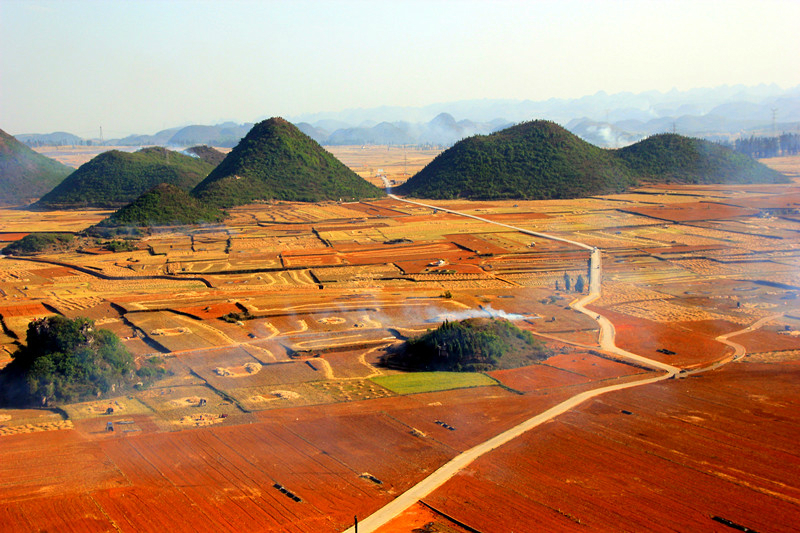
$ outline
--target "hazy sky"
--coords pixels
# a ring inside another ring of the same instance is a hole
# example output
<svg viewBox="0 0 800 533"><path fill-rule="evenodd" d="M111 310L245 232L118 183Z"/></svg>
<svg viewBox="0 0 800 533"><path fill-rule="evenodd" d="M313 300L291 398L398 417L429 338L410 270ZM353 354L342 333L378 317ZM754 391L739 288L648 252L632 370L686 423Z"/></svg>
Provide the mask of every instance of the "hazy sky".
<svg viewBox="0 0 800 533"><path fill-rule="evenodd" d="M776 83L784 88L800 85L800 0L582 1L387 1L72 1L0 0L0 128L12 134L66 130L84 137L98 136L101 125L107 138L189 124L211 124L226 120L248 122L264 117L387 105L418 106L441 102L481 98L531 99L572 98L603 91L609 92L682 89L738 84Z"/></svg>

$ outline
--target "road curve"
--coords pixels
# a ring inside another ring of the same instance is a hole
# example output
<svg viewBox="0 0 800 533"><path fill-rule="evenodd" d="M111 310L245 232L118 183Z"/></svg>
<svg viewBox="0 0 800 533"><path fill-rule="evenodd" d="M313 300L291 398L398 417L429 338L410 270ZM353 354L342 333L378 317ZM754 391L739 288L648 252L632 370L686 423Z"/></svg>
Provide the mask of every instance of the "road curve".
<svg viewBox="0 0 800 533"><path fill-rule="evenodd" d="M589 316L600 324L599 342L602 348L621 357L655 369L665 371L665 373L649 379L612 385L583 392L458 455L376 512L358 523L358 532L369 533L374 531L438 488L479 457L503 445L526 432L558 416L592 398L610 392L652 383L672 378L679 372L679 368L646 358L626 351L616 347L614 343L615 332L612 323L606 318L583 307L600 296L602 267L600 250L586 244L559 237L489 220L485 218L405 199L389 194L395 200L474 219L542 238L562 242L583 248L591 251L589 282L589 294L571 303L572 308ZM355 533L356 527L351 527L344 533Z"/></svg>

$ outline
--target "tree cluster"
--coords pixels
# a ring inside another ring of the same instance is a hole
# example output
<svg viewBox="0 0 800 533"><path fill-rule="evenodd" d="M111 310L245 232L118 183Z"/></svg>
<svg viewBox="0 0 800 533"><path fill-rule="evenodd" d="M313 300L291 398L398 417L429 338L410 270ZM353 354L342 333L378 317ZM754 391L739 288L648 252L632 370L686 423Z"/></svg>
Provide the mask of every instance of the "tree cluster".
<svg viewBox="0 0 800 533"><path fill-rule="evenodd" d="M32 321L28 326L26 344L12 355L13 361L0 372L1 389L5 401L16 405L37 404L45 405L67 403L94 398L107 394L117 392L135 383L154 379L165 372L159 360L151 360L137 371L133 357L115 334L107 330L95 328L92 320L85 318L68 319L59 315Z"/></svg>
<svg viewBox="0 0 800 533"><path fill-rule="evenodd" d="M11 243L2 249L1 253L7 255L30 255L43 252L53 248L59 248L67 245L74 240L74 235L67 233L31 233L19 240Z"/></svg>
<svg viewBox="0 0 800 533"><path fill-rule="evenodd" d="M800 151L800 134L784 133L779 136L751 136L747 138L736 139L733 143L725 143L725 145L740 153L747 155L753 158L765 158L783 156L797 155Z"/></svg>
<svg viewBox="0 0 800 533"><path fill-rule="evenodd" d="M461 321L445 321L436 329L416 338L408 340L400 350L392 354L385 362L391 365L397 365L417 370L442 371L487 371L499 368L511 368L528 364L547 358L551 354L549 350L535 339L530 332L520 329L507 320L495 319L469 319Z"/></svg>

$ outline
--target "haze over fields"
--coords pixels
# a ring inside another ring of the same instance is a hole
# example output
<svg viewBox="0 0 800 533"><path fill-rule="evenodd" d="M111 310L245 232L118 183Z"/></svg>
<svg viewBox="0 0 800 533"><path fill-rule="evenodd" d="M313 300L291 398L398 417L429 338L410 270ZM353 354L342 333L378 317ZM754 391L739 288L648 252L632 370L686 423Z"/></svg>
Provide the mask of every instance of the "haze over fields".
<svg viewBox="0 0 800 533"><path fill-rule="evenodd" d="M459 121L487 122L500 117L512 122L540 118L564 122L585 117L593 121L646 120L659 117L677 91L727 86L729 95L764 84L757 92L763 97L800 85L799 33L800 5L792 1L681 1L668 2L590 1L544 2L423 1L366 3L361 1L239 2L102 2L89 0L65 2L8 0L0 5L0 48L14 51L0 56L4 92L0 104L1 127L10 134L66 132L85 138L121 138L196 124L251 123L278 115L296 122L335 119L357 128L364 120L426 122L445 111ZM668 116L677 117L711 111L701 90L687 107ZM777 122L789 121L789 106L767 103L766 125L771 123L770 107L778 107ZM567 116L557 111L575 99L581 111Z"/></svg>

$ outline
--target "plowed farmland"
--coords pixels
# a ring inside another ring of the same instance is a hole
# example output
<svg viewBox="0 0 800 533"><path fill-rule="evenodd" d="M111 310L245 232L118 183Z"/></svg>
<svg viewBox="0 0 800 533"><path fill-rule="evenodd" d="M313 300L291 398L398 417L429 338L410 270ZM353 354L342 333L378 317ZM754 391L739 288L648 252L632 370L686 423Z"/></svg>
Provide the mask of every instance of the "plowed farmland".
<svg viewBox="0 0 800 533"><path fill-rule="evenodd" d="M429 505L481 531L510 530L534 524L547 531L570 531L579 528L597 531L619 530L660 531L722 531L720 518L757 531L793 531L800 516L800 460L792 443L800 428L791 413L797 397L797 367L737 364L724 370L683 381L677 386L668 382L612 394L599 398L481 459L425 500ZM771 427L770 436L749 429L768 421Z"/></svg>
<svg viewBox="0 0 800 533"><path fill-rule="evenodd" d="M724 366L596 397L484 455L380 531L411 530L441 531L722 531L734 526L762 532L796 530L800 505L797 407L800 400L800 279L797 275L800 218L786 211L796 207L797 185L743 186L653 186L621 195L574 200L473 202L440 200L433 208L396 201L257 204L232 208L221 226L149 231L134 242L134 251L111 252L102 241L82 240L82 248L0 260L0 367L24 344L30 322L45 315L84 316L119 335L139 364L157 355L167 373L151 386L140 385L124 394L110 392L54 410L0 408L0 529L12 531L170 531L339 532L384 506L456 456L578 394L612 384L630 384L660 375L599 346L598 313L613 323L619 348L689 371ZM556 354L536 365L484 374L413 374L379 365L384 351L450 319L507 315ZM38 212L0 209L6 240L34 231L76 231L109 215L104 211ZM434 156L435 152L343 147L360 174L380 183L378 168L392 180L405 180L400 163ZM602 253L602 295L584 315L570 305L588 293L590 249L441 211L441 206L598 247Z"/></svg>

